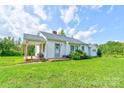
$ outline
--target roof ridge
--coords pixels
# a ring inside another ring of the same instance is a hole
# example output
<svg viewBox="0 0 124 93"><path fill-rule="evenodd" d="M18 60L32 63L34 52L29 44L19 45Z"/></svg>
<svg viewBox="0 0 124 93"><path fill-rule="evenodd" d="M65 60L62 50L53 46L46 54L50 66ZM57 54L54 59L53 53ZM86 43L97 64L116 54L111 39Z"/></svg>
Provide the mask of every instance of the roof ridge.
<svg viewBox="0 0 124 93"><path fill-rule="evenodd" d="M85 43L83 42L82 41L71 37L60 35L47 32L41 31L40 32L45 34L54 35L58 37L59 36L61 36L61 38L65 38L66 40L66 38L74 40L78 42Z"/></svg>
<svg viewBox="0 0 124 93"><path fill-rule="evenodd" d="M46 32L42 31L39 32L43 33L41 32L45 33L54 35L61 36L67 37L67 36L56 34Z"/></svg>
<svg viewBox="0 0 124 93"><path fill-rule="evenodd" d="M24 35L28 35L35 36L41 37L35 34L24 33Z"/></svg>
<svg viewBox="0 0 124 93"><path fill-rule="evenodd" d="M56 34L46 32L42 31L39 32L43 33L41 32L53 35L61 36L73 39L77 40L79 39L77 39L67 36ZM82 42L83 41L81 41L81 42ZM80 41L80 40L79 40L79 41Z"/></svg>

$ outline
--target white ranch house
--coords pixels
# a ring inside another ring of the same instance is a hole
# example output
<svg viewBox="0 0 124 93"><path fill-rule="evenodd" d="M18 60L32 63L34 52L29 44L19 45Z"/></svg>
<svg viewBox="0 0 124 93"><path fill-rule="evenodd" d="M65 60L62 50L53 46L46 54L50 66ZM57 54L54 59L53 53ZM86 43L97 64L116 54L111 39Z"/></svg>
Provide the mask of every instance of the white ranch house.
<svg viewBox="0 0 124 93"><path fill-rule="evenodd" d="M87 44L79 40L72 38L61 35L56 35L58 34L54 31L53 35L52 33L49 33L40 31L37 35L27 34L25 32L24 36L25 52L25 57L26 59L28 55L27 53L27 49L29 44L34 44L35 46L35 56L36 56L41 53L45 56L43 57L47 59L50 58L61 58L65 55L67 55L72 51L76 51L74 50L79 49L87 54L87 55L92 56L97 56L97 50L96 45L91 44Z"/></svg>

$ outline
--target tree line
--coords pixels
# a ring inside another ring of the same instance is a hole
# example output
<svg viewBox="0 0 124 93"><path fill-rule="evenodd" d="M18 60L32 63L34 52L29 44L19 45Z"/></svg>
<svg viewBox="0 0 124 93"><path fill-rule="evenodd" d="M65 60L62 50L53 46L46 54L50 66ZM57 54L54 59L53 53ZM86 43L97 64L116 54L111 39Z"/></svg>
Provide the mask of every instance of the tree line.
<svg viewBox="0 0 124 93"><path fill-rule="evenodd" d="M101 54L102 56L124 57L124 43L121 42L109 41L107 43L104 44L102 44L98 46L98 52L99 52L99 54ZM100 53L101 52L101 53Z"/></svg>
<svg viewBox="0 0 124 93"><path fill-rule="evenodd" d="M24 54L24 45L22 40L21 39L21 38L15 40L15 38L13 37L3 37L5 38L0 38L0 56L23 56ZM28 55L34 55L35 51L34 47L35 49L35 46L33 45L29 45L28 48Z"/></svg>
<svg viewBox="0 0 124 93"><path fill-rule="evenodd" d="M5 38L0 38L0 56L18 56L23 55L23 46L21 42L21 38L20 38L17 40L14 39L14 37L3 37Z"/></svg>

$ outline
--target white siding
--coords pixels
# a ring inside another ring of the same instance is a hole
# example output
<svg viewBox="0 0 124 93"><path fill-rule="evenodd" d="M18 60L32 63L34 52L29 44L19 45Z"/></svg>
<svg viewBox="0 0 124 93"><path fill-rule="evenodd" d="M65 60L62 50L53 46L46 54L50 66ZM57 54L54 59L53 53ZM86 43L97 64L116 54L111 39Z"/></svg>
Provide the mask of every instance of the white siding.
<svg viewBox="0 0 124 93"><path fill-rule="evenodd" d="M70 44L68 42L64 43L66 42L56 41L50 41L50 40L46 42L45 47L44 57L47 58L55 58L55 46L56 42L58 44L60 44L60 57L62 57L64 55L68 55L70 52ZM78 49L82 50L82 48L80 47L84 46L84 52L89 56L97 56L97 49L96 46L92 45L88 46L86 45L82 45L78 47L80 48ZM39 52L39 44L35 44L35 55L36 57ZM88 48L88 47L90 47L90 52ZM94 51L95 49L96 51Z"/></svg>
<svg viewBox="0 0 124 93"><path fill-rule="evenodd" d="M47 43L46 50L46 56L44 57L49 58L54 58L55 56L55 46L56 42L58 44L60 44L60 57L61 57L66 54L66 49L65 42L51 41L47 41L46 45Z"/></svg>
<svg viewBox="0 0 124 93"><path fill-rule="evenodd" d="M35 55L36 57L39 53L40 51L40 47L37 43L35 46Z"/></svg>
<svg viewBox="0 0 124 93"><path fill-rule="evenodd" d="M60 56L63 57L61 56L66 55L66 45L63 41L61 44L61 49Z"/></svg>
<svg viewBox="0 0 124 93"><path fill-rule="evenodd" d="M70 46L68 42L67 41L65 46L66 48L65 53L66 51L65 55L69 55L70 51Z"/></svg>
<svg viewBox="0 0 124 93"><path fill-rule="evenodd" d="M88 55L89 55L88 48L89 47L85 45L84 48L84 52Z"/></svg>
<svg viewBox="0 0 124 93"><path fill-rule="evenodd" d="M97 56L97 49L96 46L92 45L88 46L85 46L85 51L88 56ZM90 47L90 51L89 48L88 47ZM94 51L95 49L96 51Z"/></svg>
<svg viewBox="0 0 124 93"><path fill-rule="evenodd" d="M97 56L97 48L94 46L92 46L91 49L91 56ZM94 50L95 50L95 51L94 52Z"/></svg>

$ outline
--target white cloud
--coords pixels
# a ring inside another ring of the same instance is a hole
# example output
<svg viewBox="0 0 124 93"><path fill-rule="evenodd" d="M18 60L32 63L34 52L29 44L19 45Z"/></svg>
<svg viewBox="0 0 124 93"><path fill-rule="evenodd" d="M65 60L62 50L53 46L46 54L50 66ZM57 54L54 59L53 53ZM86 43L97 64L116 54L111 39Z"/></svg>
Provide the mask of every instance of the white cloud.
<svg viewBox="0 0 124 93"><path fill-rule="evenodd" d="M66 30L66 32L67 36L71 37L75 36L73 35L76 34L76 30L77 29L73 28L68 27Z"/></svg>
<svg viewBox="0 0 124 93"><path fill-rule="evenodd" d="M88 30L92 31L93 30L98 28L98 24L94 24L96 25L92 25L91 28L90 26Z"/></svg>
<svg viewBox="0 0 124 93"><path fill-rule="evenodd" d="M124 40L111 40L109 41L121 42L122 42L123 44Z"/></svg>
<svg viewBox="0 0 124 93"><path fill-rule="evenodd" d="M86 20L89 20L89 17L86 17Z"/></svg>
<svg viewBox="0 0 124 93"><path fill-rule="evenodd" d="M72 28L68 27L65 29L64 29L60 27L57 29L57 33L61 31L63 29L66 35L66 36L71 37L73 36L76 32L75 28Z"/></svg>
<svg viewBox="0 0 124 93"><path fill-rule="evenodd" d="M80 19L78 13L77 15L76 13L75 18L74 20L78 23L76 25L77 27L80 23Z"/></svg>
<svg viewBox="0 0 124 93"><path fill-rule="evenodd" d="M53 30L49 28L47 24L41 24L39 27L39 31L50 32Z"/></svg>
<svg viewBox="0 0 124 93"><path fill-rule="evenodd" d="M96 33L99 32L97 27L98 27L97 23L96 25L94 25L88 28L88 30L84 31L78 31L74 36L74 38L78 39L84 42L88 42L92 40L92 36Z"/></svg>
<svg viewBox="0 0 124 93"><path fill-rule="evenodd" d="M31 34L33 33L34 34L38 32L39 30L43 30L44 31L49 30L47 25L43 24L40 24L39 20L40 22L39 18L29 14L30 13L25 12L24 10L24 6L0 6L0 16L1 14L0 19L0 35L3 36L10 36L19 37L23 35L23 33L31 33Z"/></svg>
<svg viewBox="0 0 124 93"><path fill-rule="evenodd" d="M93 10L98 10L102 8L104 6L102 5L86 5L82 6L82 7Z"/></svg>
<svg viewBox="0 0 124 93"><path fill-rule="evenodd" d="M80 31L73 37L75 38L85 42L87 42L91 40L91 35L93 35L93 32L91 31Z"/></svg>
<svg viewBox="0 0 124 93"><path fill-rule="evenodd" d="M73 20L74 20L76 11L77 11L77 7L75 6L69 6L67 10L61 10L63 9L60 10L61 14L61 19L65 22L63 23L67 24Z"/></svg>
<svg viewBox="0 0 124 93"><path fill-rule="evenodd" d="M48 16L45 10L44 11L44 6L33 6L34 9L34 13L38 15L42 20L47 20L48 18Z"/></svg>
<svg viewBox="0 0 124 93"><path fill-rule="evenodd" d="M48 25L47 24L43 24L39 26L39 30L44 31L48 29Z"/></svg>
<svg viewBox="0 0 124 93"><path fill-rule="evenodd" d="M93 35L99 32L103 32L104 29L99 27L99 26L100 25L96 24L91 26L86 30L83 30L77 31L76 28L72 28L68 27L65 29L64 29L66 36L76 38L74 39L78 39L84 42L88 42L87 43L91 42L93 38L92 37ZM60 31L62 29L60 28L56 31Z"/></svg>
<svg viewBox="0 0 124 93"><path fill-rule="evenodd" d="M99 9L103 7L103 5L93 5L89 7L92 9Z"/></svg>
<svg viewBox="0 0 124 93"><path fill-rule="evenodd" d="M59 33L62 29L60 26L57 30L57 33Z"/></svg>
<svg viewBox="0 0 124 93"><path fill-rule="evenodd" d="M111 6L110 7L107 12L107 14L109 14L113 11L114 7L113 5Z"/></svg>
<svg viewBox="0 0 124 93"><path fill-rule="evenodd" d="M75 28L72 28L68 27L65 29L64 29L60 27L57 29L57 32L59 32L63 29L66 35L66 36L71 37L73 37L76 33L77 32Z"/></svg>

